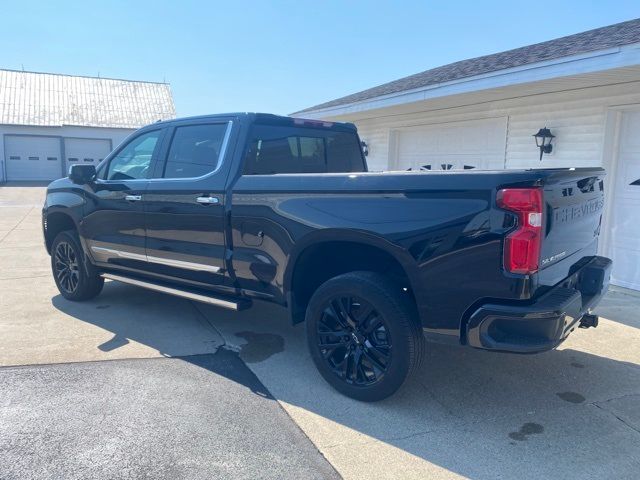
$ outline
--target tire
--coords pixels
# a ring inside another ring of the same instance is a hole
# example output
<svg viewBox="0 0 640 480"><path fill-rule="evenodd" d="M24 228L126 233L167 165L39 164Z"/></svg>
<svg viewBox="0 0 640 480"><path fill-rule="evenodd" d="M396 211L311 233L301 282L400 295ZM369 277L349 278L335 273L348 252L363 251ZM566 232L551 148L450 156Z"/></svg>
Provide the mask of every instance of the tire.
<svg viewBox="0 0 640 480"><path fill-rule="evenodd" d="M412 373L418 369L424 355L424 337L412 302L399 286L379 273L360 271L345 274L332 278L319 287L310 300L306 314L306 327L308 344L313 361L324 379L337 390L348 397L367 402L379 401L395 393Z"/></svg>
<svg viewBox="0 0 640 480"><path fill-rule="evenodd" d="M54 239L51 250L51 266L54 279L60 293L67 299L73 301L85 301L95 297L102 291L104 280L98 273L95 268L86 258L77 234L73 229L59 233Z"/></svg>

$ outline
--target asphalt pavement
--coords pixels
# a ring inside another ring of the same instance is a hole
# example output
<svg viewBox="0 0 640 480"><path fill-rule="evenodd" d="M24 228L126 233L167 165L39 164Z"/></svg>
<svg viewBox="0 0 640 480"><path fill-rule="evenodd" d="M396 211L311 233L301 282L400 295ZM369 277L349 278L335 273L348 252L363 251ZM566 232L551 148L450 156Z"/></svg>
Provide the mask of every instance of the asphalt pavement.
<svg viewBox="0 0 640 480"><path fill-rule="evenodd" d="M149 478L186 479L232 478L236 479L339 478L336 472L295 424L235 352L219 348L218 353L177 358L163 358L70 363L52 365L0 368L1 401L0 408L0 477L4 479L36 478L53 480L74 478L127 479Z"/></svg>

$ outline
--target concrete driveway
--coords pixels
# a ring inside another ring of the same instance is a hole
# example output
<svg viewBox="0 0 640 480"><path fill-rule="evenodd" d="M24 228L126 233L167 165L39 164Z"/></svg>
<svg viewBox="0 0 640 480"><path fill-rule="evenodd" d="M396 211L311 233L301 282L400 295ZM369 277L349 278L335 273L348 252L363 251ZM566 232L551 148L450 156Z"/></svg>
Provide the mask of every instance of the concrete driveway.
<svg viewBox="0 0 640 480"><path fill-rule="evenodd" d="M423 370L395 396L377 404L363 404L341 396L325 384L313 366L306 349L303 325L289 326L283 308L261 303L246 311L233 313L119 284L107 283L101 297L77 305L60 298L50 277L48 259L42 245L39 223L42 188L4 187L0 189L0 325L0 365L39 365L0 368L0 469L9 467L10 476L44 476L48 464L73 476L140 476L142 466L161 462L152 476L174 478L192 473L235 476L286 476L325 478L335 474L324 458L345 478L549 478L637 478L640 459L640 295L621 289L611 291L597 312L604 317L597 329L578 330L557 351L531 356L488 353L469 349L431 346ZM141 443L153 446L153 454L139 456ZM84 437L92 448L79 449ZM125 425L143 425L139 433ZM184 412L174 406L187 403ZM293 447L284 449L288 438Z"/></svg>

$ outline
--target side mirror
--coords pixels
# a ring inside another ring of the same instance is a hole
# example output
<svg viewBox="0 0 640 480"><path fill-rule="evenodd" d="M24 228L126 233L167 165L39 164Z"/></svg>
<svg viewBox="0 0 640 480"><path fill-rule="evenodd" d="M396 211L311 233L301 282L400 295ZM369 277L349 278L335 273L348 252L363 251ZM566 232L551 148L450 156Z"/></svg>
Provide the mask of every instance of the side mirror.
<svg viewBox="0 0 640 480"><path fill-rule="evenodd" d="M363 155L366 157L369 155L369 151L367 143L365 141L361 141L360 143L362 150Z"/></svg>
<svg viewBox="0 0 640 480"><path fill-rule="evenodd" d="M69 171L69 177L72 182L76 184L83 185L88 183L95 179L96 175L96 169L94 165L75 164L70 166Z"/></svg>

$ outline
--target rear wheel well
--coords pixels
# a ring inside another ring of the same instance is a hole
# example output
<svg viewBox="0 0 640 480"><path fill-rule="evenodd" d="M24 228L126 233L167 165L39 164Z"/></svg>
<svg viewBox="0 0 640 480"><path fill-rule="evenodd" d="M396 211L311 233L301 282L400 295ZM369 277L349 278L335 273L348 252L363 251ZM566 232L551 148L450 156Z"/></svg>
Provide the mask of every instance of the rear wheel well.
<svg viewBox="0 0 640 480"><path fill-rule="evenodd" d="M59 212L54 212L46 216L45 237L45 241L47 249L50 252L53 241L60 232L68 230L76 230L76 225L72 218L67 214Z"/></svg>
<svg viewBox="0 0 640 480"><path fill-rule="evenodd" d="M392 255L377 247L355 242L335 241L337 242L324 242L307 248L298 256L292 275L290 297L293 323L303 322L308 303L312 295L323 283L332 278L345 273L356 271L369 271L379 273L394 281L400 288L404 288L414 305L415 300L411 291L409 280L401 264Z"/></svg>

